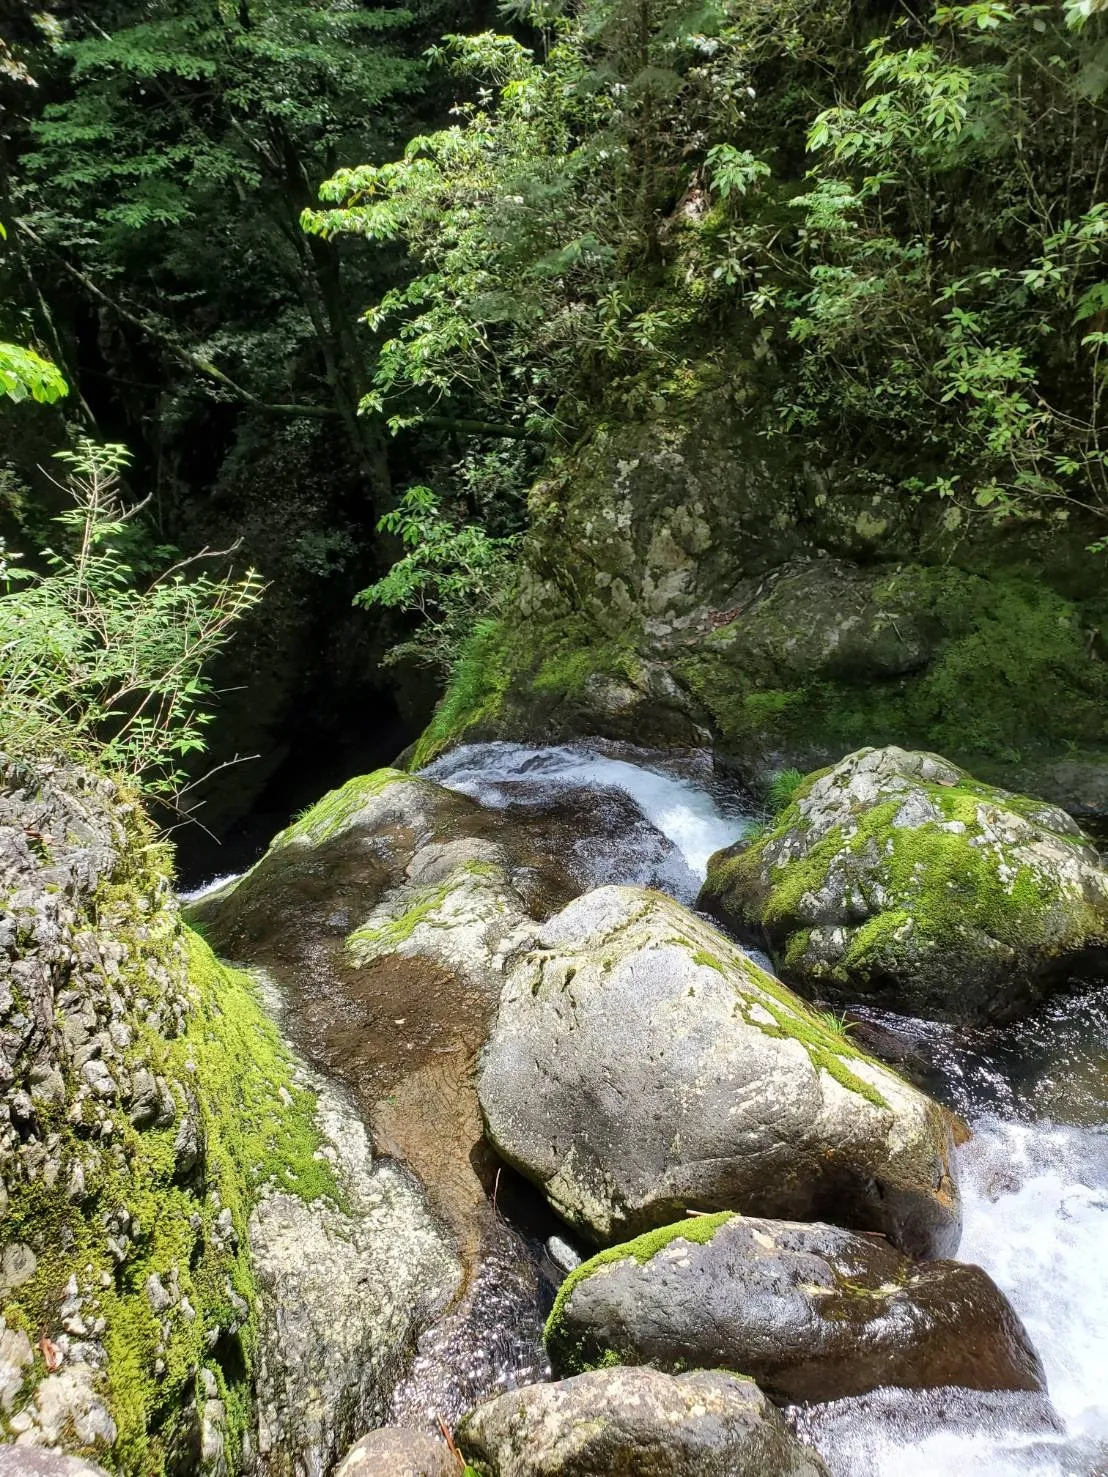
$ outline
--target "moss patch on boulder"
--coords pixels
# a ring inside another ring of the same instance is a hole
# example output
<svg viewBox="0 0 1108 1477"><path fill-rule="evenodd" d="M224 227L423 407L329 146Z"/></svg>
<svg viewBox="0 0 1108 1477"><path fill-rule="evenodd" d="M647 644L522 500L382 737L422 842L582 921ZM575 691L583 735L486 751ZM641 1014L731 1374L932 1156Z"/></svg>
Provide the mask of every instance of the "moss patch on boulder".
<svg viewBox="0 0 1108 1477"><path fill-rule="evenodd" d="M53 1019L25 1066L31 1086L48 1079L52 1090L36 1097L21 1145L6 1173L5 1243L26 1247L28 1275L5 1289L4 1318L32 1350L19 1391L0 1409L0 1430L8 1440L26 1431L120 1473L155 1477L193 1462L202 1442L236 1471L251 1422L257 1342L257 1293L248 1253L247 1226L252 1208L268 1187L308 1199L342 1199L339 1184L320 1148L313 1095L302 1087L250 976L220 964L202 937L181 925L168 880L168 858L133 799L106 782L57 775L15 797L24 807L54 806L38 861L48 872L27 871L22 896L41 886L49 897L51 870L71 862L77 876L94 850L101 873L95 888L58 917L58 936L73 963L64 969L28 935L16 934L17 957L35 974L38 1011L51 998ZM66 803L83 807L80 821L62 822Z"/></svg>
<svg viewBox="0 0 1108 1477"><path fill-rule="evenodd" d="M828 559L787 566L751 598L740 614L679 655L674 669L710 715L721 749L750 782L762 786L774 768L797 762L806 767L862 744L899 744L942 751L1000 781L1016 779L1040 759L1076 749L1103 754L1108 747L1108 667L1096 649L1099 612L1080 607L1038 582L1011 574L986 577L948 566L863 569Z"/></svg>
<svg viewBox="0 0 1108 1477"><path fill-rule="evenodd" d="M597 1368L620 1362L617 1358L590 1362L575 1357L568 1346L575 1341L565 1325L564 1310L575 1289L583 1282L606 1266L628 1258L644 1264L677 1239L701 1245L710 1240L719 1228L734 1218L735 1212L724 1211L711 1214L692 1216L680 1222L657 1228L627 1242L606 1248L571 1271L561 1285L544 1329L544 1344L559 1368L580 1372L589 1368Z"/></svg>
<svg viewBox="0 0 1108 1477"><path fill-rule="evenodd" d="M1063 810L983 784L937 756L891 748L863 750L808 778L772 825L712 858L700 904L736 928L771 942L789 979L809 992L870 997L895 1008L956 1018L1015 1015L1073 970L1104 967L1108 933L1108 877L1094 849Z"/></svg>

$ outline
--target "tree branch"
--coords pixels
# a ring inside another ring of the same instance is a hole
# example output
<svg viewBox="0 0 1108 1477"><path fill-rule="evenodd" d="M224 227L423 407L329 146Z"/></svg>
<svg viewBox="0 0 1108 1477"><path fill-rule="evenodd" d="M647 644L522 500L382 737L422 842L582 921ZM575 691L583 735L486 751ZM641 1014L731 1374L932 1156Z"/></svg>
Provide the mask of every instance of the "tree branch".
<svg viewBox="0 0 1108 1477"><path fill-rule="evenodd" d="M218 367L174 340L167 331L147 317L137 314L106 292L95 282L42 239L24 220L17 220L16 225L29 239L55 257L66 272L81 284L85 290L127 322L157 341L179 360L203 376L221 386L238 400L259 413L284 417L332 420L340 418L338 410L329 406L267 402L235 381Z"/></svg>
<svg viewBox="0 0 1108 1477"><path fill-rule="evenodd" d="M518 439L534 439L534 433L507 423L493 423L475 419L457 418L442 416L420 416L417 424L437 429L454 430L465 434L484 435L503 438Z"/></svg>

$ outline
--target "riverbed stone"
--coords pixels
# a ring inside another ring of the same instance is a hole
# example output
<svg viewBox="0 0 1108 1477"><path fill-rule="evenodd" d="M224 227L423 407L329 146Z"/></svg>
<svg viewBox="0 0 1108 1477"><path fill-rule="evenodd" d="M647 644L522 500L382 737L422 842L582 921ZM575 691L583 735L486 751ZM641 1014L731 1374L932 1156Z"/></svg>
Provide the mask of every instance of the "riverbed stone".
<svg viewBox="0 0 1108 1477"><path fill-rule="evenodd" d="M388 1427L373 1431L360 1439L348 1452L336 1470L335 1477L459 1477L459 1466L443 1440L421 1432L397 1427Z"/></svg>
<svg viewBox="0 0 1108 1477"><path fill-rule="evenodd" d="M750 1375L773 1401L789 1404L833 1400L887 1386L1043 1391L1043 1369L1019 1317L983 1269L947 1260L917 1264L895 1252L883 1238L860 1235L822 1223L806 1224L724 1214L683 1221L602 1253L570 1274L561 1289L547 1328L547 1347L557 1373L575 1373L615 1357L623 1364L649 1364L666 1369L725 1368Z"/></svg>
<svg viewBox="0 0 1108 1477"><path fill-rule="evenodd" d="M0 1477L108 1477L102 1466L83 1458L44 1448L16 1445L0 1447Z"/></svg>
<svg viewBox="0 0 1108 1477"><path fill-rule="evenodd" d="M594 1243L611 1244L680 1218L688 1211L732 1210L791 1219L818 1218L882 1234L911 1256L953 1254L961 1228L949 1114L861 1050L833 1022L818 1015L705 921L660 894L637 888L606 887L575 900L541 927L536 945L513 965L501 997L496 1026L482 1056L478 1089L488 1137L500 1155L538 1185L556 1211Z"/></svg>
<svg viewBox="0 0 1108 1477"><path fill-rule="evenodd" d="M276 1192L263 1197L250 1219L249 1240L260 1293L260 1348L257 1384L259 1464L267 1477L323 1473L340 1457L356 1432L383 1420L391 1390L402 1372L414 1340L451 1302L462 1278L451 1239L434 1216L420 1187L396 1164L373 1160L364 1125L349 1099L331 1083L312 1076L321 1135L345 1196L343 1206Z"/></svg>
<svg viewBox="0 0 1108 1477"><path fill-rule="evenodd" d="M484 1403L466 1417L455 1436L466 1460L484 1477L644 1477L826 1477L826 1470L818 1455L795 1438L775 1409L753 1383L718 1371L692 1373L676 1377L648 1368L604 1369L552 1384L527 1386Z"/></svg>
<svg viewBox="0 0 1108 1477"><path fill-rule="evenodd" d="M698 905L754 942L768 941L785 979L808 994L858 1000L920 1016L954 1020L1007 1020L1019 1016L1076 973L1103 976L1108 967L1108 875L1092 843L1064 811L1042 802L985 785L938 755L892 747L863 749L808 777L770 828L714 855Z"/></svg>

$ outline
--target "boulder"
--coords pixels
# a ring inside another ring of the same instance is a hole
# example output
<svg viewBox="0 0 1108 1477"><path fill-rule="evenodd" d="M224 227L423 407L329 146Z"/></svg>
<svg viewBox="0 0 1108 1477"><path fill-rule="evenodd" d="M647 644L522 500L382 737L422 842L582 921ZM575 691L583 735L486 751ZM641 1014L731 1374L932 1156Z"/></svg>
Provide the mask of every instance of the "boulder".
<svg viewBox="0 0 1108 1477"><path fill-rule="evenodd" d="M558 1383L527 1386L484 1403L466 1417L455 1435L464 1457L484 1477L647 1477L827 1477L818 1455L792 1435L782 1418L752 1382L720 1372L698 1372L677 1377L646 1368L597 1370Z"/></svg>
<svg viewBox="0 0 1108 1477"><path fill-rule="evenodd" d="M711 926L661 894L631 887L606 887L576 900L539 928L537 945L515 961L502 992L496 1024L481 1060L478 1091L488 1137L500 1155L540 1187L556 1211L594 1243L610 1243L677 1220L688 1210L730 1210L793 1219L818 1218L882 1234L912 1256L952 1254L959 1237L960 1203L951 1165L951 1124L945 1110L856 1047L832 1019L819 1016Z"/></svg>
<svg viewBox="0 0 1108 1477"><path fill-rule="evenodd" d="M458 1464L443 1441L421 1432L395 1427L387 1427L370 1432L351 1448L336 1470L335 1477L459 1477Z"/></svg>
<svg viewBox="0 0 1108 1477"><path fill-rule="evenodd" d="M316 1116L325 1155L341 1187L342 1205L322 1198L311 1202L276 1189L264 1195L249 1219L251 1261L259 1291L259 1353L256 1386L259 1471L269 1477L327 1472L358 1431L384 1419L392 1390L403 1371L416 1338L452 1302L461 1281L461 1268L450 1240L410 1176L389 1160L373 1161L363 1124L344 1094L320 1076L304 1074L317 1095Z"/></svg>
<svg viewBox="0 0 1108 1477"><path fill-rule="evenodd" d="M698 905L747 938L768 943L785 978L808 994L849 998L916 1015L954 1020L1009 1020L1025 1012L1074 973L1103 973L1108 963L1108 876L1093 845L1062 809L984 785L937 755L891 747L862 749L806 780L771 827L713 856Z"/></svg>
<svg viewBox="0 0 1108 1477"><path fill-rule="evenodd" d="M86 1459L47 1449L23 1446L0 1446L0 1477L108 1477L102 1467Z"/></svg>
<svg viewBox="0 0 1108 1477"><path fill-rule="evenodd" d="M1043 1391L1043 1371L1022 1324L1005 1297L981 1268L945 1260L916 1265L882 1240L823 1224L802 1224L723 1214L677 1223L600 1254L571 1273L561 1289L547 1327L547 1347L557 1373L575 1373L617 1357L622 1364L649 1364L666 1369L725 1368L748 1374L772 1400L788 1404L835 1400L887 1386Z"/></svg>

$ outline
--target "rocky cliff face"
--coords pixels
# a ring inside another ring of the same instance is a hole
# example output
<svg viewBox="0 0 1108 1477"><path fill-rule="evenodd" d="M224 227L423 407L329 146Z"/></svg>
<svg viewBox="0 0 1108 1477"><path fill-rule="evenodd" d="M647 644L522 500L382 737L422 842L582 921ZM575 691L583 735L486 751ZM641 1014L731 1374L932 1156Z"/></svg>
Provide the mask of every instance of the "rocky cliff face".
<svg viewBox="0 0 1108 1477"><path fill-rule="evenodd" d="M4 1211L0 1264L0 1440L25 1450L58 1447L125 1473L321 1473L374 1419L418 1332L453 1296L460 1273L453 1251L413 1179L371 1155L364 1128L344 1096L293 1060L263 1002L258 978L220 965L202 938L182 925L164 852L134 799L109 781L69 765L18 766L0 758L0 1205Z"/></svg>
<svg viewBox="0 0 1108 1477"><path fill-rule="evenodd" d="M775 770L829 763L862 743L898 743L946 752L987 777L1094 814L1108 808L1106 705L1108 674L1100 634L1106 614L1087 532L1058 523L980 524L938 502L911 502L884 486L804 464L768 428L736 376L717 376L677 399L659 400L648 419L601 427L536 488L517 611L508 623L480 628L461 671L417 753L421 759L460 736L560 737L591 733L658 744L714 743L719 759L757 789Z"/></svg>

